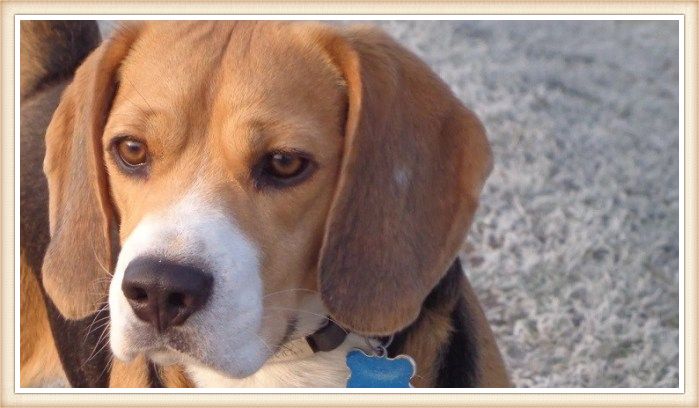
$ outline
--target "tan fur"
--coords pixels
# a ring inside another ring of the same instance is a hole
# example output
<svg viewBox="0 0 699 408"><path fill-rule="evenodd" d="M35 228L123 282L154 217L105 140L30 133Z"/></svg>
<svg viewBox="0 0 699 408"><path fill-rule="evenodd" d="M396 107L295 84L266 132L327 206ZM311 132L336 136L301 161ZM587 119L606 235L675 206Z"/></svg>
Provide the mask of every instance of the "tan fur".
<svg viewBox="0 0 699 408"><path fill-rule="evenodd" d="M193 388L194 384L190 380L184 372L184 369L179 365L169 365L171 366L161 367L159 374L160 378L164 386L168 388Z"/></svg>
<svg viewBox="0 0 699 408"><path fill-rule="evenodd" d="M410 334L406 340L404 353L411 356L415 360L417 369L416 375L411 383L416 387L433 387L437 377L439 368L435 363L439 355L441 350L448 342L453 329L450 318L449 312L443 313L427 311L424 317Z"/></svg>
<svg viewBox="0 0 699 408"><path fill-rule="evenodd" d="M132 361L127 363L114 359L112 360L109 384L109 388L146 388L151 386L151 380L149 375L148 362L142 355ZM164 388L192 388L193 385L186 375L183 368L177 364L164 367L159 367L157 375Z"/></svg>
<svg viewBox="0 0 699 408"><path fill-rule="evenodd" d="M123 362L116 359L112 360L109 384L109 388L145 388L150 387L150 382L146 358L141 356L128 363Z"/></svg>
<svg viewBox="0 0 699 408"><path fill-rule="evenodd" d="M24 387L51 386L63 385L66 381L49 326L46 309L39 285L23 254L20 261L20 386Z"/></svg>

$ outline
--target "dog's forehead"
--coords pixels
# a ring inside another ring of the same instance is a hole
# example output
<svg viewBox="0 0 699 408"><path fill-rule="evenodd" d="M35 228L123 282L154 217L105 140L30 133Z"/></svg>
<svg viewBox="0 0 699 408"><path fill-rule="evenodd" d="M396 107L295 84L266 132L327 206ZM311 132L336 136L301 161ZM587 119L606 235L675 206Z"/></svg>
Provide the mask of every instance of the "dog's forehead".
<svg viewBox="0 0 699 408"><path fill-rule="evenodd" d="M323 64L324 59L319 51L312 48L308 42L299 41L299 24L265 21L180 21L176 22L149 22L141 29L139 37L121 66L120 75L128 81L136 81L170 88L174 91L186 92L188 87L215 87L233 83L237 86L248 85L253 80L257 88L298 84L299 80L311 77L309 71L317 70L316 66Z"/></svg>
<svg viewBox="0 0 699 408"><path fill-rule="evenodd" d="M279 112L328 110L327 114L334 114L328 106L337 105L337 98L342 96L342 83L339 74L319 46L315 46L304 35L305 25L298 23L261 21L192 21L147 23L142 29L139 38L122 64L119 75L129 104L148 104L147 109L179 111L183 108L189 112L193 103L207 110L215 106L230 112L241 108L265 105ZM166 106L156 106L160 102Z"/></svg>
<svg viewBox="0 0 699 408"><path fill-rule="evenodd" d="M209 77L224 53L232 27L225 24L213 24L213 22L149 22L139 29L139 38L132 45L128 55L122 63L120 75L128 80L138 80L139 84L146 83L159 83L166 86L169 80L180 79L183 75L187 75L187 80L182 82L189 83Z"/></svg>

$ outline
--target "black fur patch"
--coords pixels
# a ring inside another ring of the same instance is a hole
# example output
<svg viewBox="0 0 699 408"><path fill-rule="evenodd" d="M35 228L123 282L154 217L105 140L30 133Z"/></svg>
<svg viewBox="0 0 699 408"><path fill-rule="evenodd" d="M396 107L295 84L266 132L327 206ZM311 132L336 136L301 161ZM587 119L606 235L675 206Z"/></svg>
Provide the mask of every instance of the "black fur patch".
<svg viewBox="0 0 699 408"><path fill-rule="evenodd" d="M86 387L95 388L107 387L110 373L108 364L111 351L108 344L108 334L105 327L109 312L106 308L95 315L91 315L81 320L68 320L63 318L44 292L44 298L46 303L49 320L60 359L71 387L82 388Z"/></svg>
<svg viewBox="0 0 699 408"><path fill-rule="evenodd" d="M454 328L447 349L442 353L441 366L435 386L442 388L464 388L477 387L479 382L478 351L478 345L474 334L473 325L463 299L460 299L456 307L452 313L452 324Z"/></svg>
<svg viewBox="0 0 699 408"><path fill-rule="evenodd" d="M452 325L454 329L449 341L441 352L439 360L434 362L440 367L436 381L435 387L468 388L478 386L478 346L472 324L469 319L469 314L462 296L462 283L464 279L464 273L459 259L457 258L435 288L430 293L423 304L423 310L436 310L456 301L456 305L451 312ZM405 343L407 336L420 320L424 318L422 312L417 320L405 329L395 335L393 341L388 348L389 356L393 357L404 352Z"/></svg>

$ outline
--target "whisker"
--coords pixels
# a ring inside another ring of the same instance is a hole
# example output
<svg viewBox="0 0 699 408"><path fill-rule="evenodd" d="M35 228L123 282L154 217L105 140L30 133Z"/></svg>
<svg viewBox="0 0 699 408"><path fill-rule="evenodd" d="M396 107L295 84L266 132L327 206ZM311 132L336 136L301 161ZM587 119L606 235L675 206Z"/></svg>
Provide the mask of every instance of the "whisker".
<svg viewBox="0 0 699 408"><path fill-rule="evenodd" d="M109 332L109 327L110 323L109 321L101 328L106 328L101 334L96 343L89 357L80 367L83 367L104 349L105 346L109 344L108 337L104 335ZM97 348L103 340L106 340L102 346L97 351Z"/></svg>
<svg viewBox="0 0 699 408"><path fill-rule="evenodd" d="M103 369L98 377L99 378L100 378L104 375L107 370L111 373L111 371L113 367L114 356L110 353L109 357L108 358L107 363ZM109 384L109 379L107 379L107 383Z"/></svg>
<svg viewBox="0 0 699 408"><path fill-rule="evenodd" d="M99 323L98 325L99 326L94 328L96 330L100 327L102 322L103 323L111 317L107 315L93 321L89 327L83 343L86 341L90 334L92 334L93 328L93 325Z"/></svg>
<svg viewBox="0 0 699 408"><path fill-rule="evenodd" d="M108 303L105 303L104 305L99 308L95 314L95 316L92 321L88 327L88 329L83 341L83 345L84 345L92 331L92 327L96 322L97 321L100 314L102 312L108 307ZM104 319L104 317L99 319L99 321L105 320ZM109 315L105 316L109 318Z"/></svg>
<svg viewBox="0 0 699 408"><path fill-rule="evenodd" d="M91 245L93 252L94 255L97 262L98 266L100 266L101 270L105 272L107 276L111 277L113 275L112 274L108 268L102 263L101 259L98 255L96 249L94 241L91 241Z"/></svg>
<svg viewBox="0 0 699 408"><path fill-rule="evenodd" d="M263 296L263 299L273 295L275 295L288 292L296 291L305 292L315 293L317 294L321 292L319 292L314 290L302 288L292 288L294 289L289 289L277 291L275 292L269 293Z"/></svg>
<svg viewBox="0 0 699 408"><path fill-rule="evenodd" d="M276 351L265 339L256 332L254 327L247 327L239 333L246 334L250 333L255 336L267 349L272 356L282 350L285 350L290 352L292 351L286 343L282 344L278 344L276 347ZM262 316L263 321L274 316L266 315Z"/></svg>
<svg viewBox="0 0 699 408"><path fill-rule="evenodd" d="M109 282L112 280L112 276L111 275L109 276L101 276L93 280L93 282Z"/></svg>
<svg viewBox="0 0 699 408"><path fill-rule="evenodd" d="M84 369L87 364L96 356L97 356L102 349L102 347L101 346L99 350L97 350L97 344L96 346L85 361L80 365L80 369Z"/></svg>
<svg viewBox="0 0 699 408"><path fill-rule="evenodd" d="M94 328L95 331L104 330L100 334L100 335L93 350L94 352L94 348L96 348L98 344L102 341L106 331L105 328L109 325L109 321L104 321Z"/></svg>
<svg viewBox="0 0 699 408"><path fill-rule="evenodd" d="M108 295L108 292L109 282L105 281L103 282L99 282L93 281L90 286L92 286L89 291L88 294L93 295L97 297L102 297L106 299ZM107 285L107 288L103 288L99 287L100 284L104 284Z"/></svg>
<svg viewBox="0 0 699 408"><path fill-rule="evenodd" d="M91 356L88 360L86 360L84 364L88 362L101 353L109 344L108 340L107 342L106 340L103 345L94 353Z"/></svg>
<svg viewBox="0 0 699 408"><path fill-rule="evenodd" d="M324 318L336 324L339 328L345 332L345 334L349 334L349 332L343 328L341 324L327 315L317 313L306 310L276 306L269 306L265 309L270 310L281 310L298 312L305 313L313 315Z"/></svg>

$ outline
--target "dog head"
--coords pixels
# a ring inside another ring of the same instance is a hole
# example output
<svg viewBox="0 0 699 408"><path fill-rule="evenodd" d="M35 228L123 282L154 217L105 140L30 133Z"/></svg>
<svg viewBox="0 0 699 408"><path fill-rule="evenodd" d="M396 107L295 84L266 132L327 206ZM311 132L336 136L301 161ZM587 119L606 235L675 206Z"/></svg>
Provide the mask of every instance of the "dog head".
<svg viewBox="0 0 699 408"><path fill-rule="evenodd" d="M481 188L491 168L490 150L483 127L424 63L380 31L365 27L345 29L309 24L277 22L158 22L123 27L87 59L66 92L48 130L45 170L49 181L51 240L42 270L47 291L63 314L72 318L83 317L100 306L107 291L111 318L111 346L116 356L125 360L143 352L157 360L199 364L238 378L256 371L286 340L311 333L328 315L353 332L370 335L390 334L408 326L418 315L424 300L454 259L474 214Z"/></svg>

